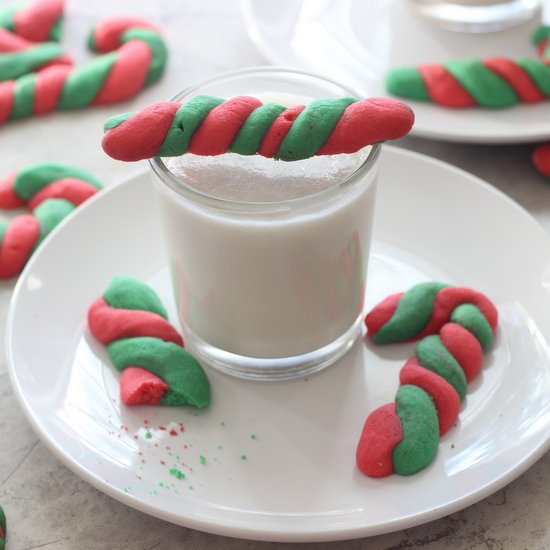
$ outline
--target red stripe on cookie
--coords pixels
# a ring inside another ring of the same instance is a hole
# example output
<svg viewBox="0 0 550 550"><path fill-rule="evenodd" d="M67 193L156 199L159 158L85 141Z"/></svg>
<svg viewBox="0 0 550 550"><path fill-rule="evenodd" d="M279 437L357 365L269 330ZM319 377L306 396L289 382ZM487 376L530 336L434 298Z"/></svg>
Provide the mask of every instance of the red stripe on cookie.
<svg viewBox="0 0 550 550"><path fill-rule="evenodd" d="M120 393L123 403L130 405L147 404L154 405L158 405L169 387L163 380L147 370L140 367L131 366L125 368L122 373L120 379Z"/></svg>
<svg viewBox="0 0 550 550"><path fill-rule="evenodd" d="M523 68L513 61L509 59L498 57L483 60L484 65L490 70L506 81L513 89L522 101L530 103L544 100L546 96L540 92L529 76Z"/></svg>
<svg viewBox="0 0 550 550"><path fill-rule="evenodd" d="M7 29L0 28L0 53L6 53L24 50L35 45L35 44L13 33L6 30Z"/></svg>
<svg viewBox="0 0 550 550"><path fill-rule="evenodd" d="M366 315L365 320L369 336L373 337L380 329L383 326L390 320L397 308L399 302L404 293L403 291L389 296L381 302Z"/></svg>
<svg viewBox="0 0 550 550"><path fill-rule="evenodd" d="M118 51L116 60L111 68L108 76L91 104L94 105L101 105L121 101L133 96L142 89L146 80L148 71L152 61L152 52L148 45L142 41L132 40L123 45Z"/></svg>
<svg viewBox="0 0 550 550"><path fill-rule="evenodd" d="M400 420L396 413L396 403L389 403L378 408L370 413L365 422L356 452L356 462L359 469L368 476L378 478L393 474L393 451L397 444L403 440L403 430Z"/></svg>
<svg viewBox="0 0 550 550"><path fill-rule="evenodd" d="M317 152L318 155L326 155L356 152L367 145L401 137L409 132L414 122L414 113L408 106L398 101L387 98L370 98L350 104L344 111L327 139Z"/></svg>
<svg viewBox="0 0 550 550"><path fill-rule="evenodd" d="M275 119L264 136L258 150L258 154L268 158L272 158L278 150L283 140L289 131L294 121L304 109L305 105L298 105L285 110Z"/></svg>
<svg viewBox="0 0 550 550"><path fill-rule="evenodd" d="M25 205L25 201L16 193L13 186L16 179L18 172L13 172L7 177L0 182L0 208L16 208L21 207Z"/></svg>
<svg viewBox="0 0 550 550"><path fill-rule="evenodd" d="M0 82L0 123L2 123L9 119L13 108L14 95L15 87L15 81L6 81L4 82Z"/></svg>
<svg viewBox="0 0 550 550"><path fill-rule="evenodd" d="M532 154L532 159L534 164L536 168L542 175L546 176L550 176L550 143L546 143L536 147Z"/></svg>
<svg viewBox="0 0 550 550"><path fill-rule="evenodd" d="M457 79L440 64L427 64L419 67L419 71L426 86L429 95L432 101L438 104L448 107L471 107L476 105L476 101L472 97L462 86Z"/></svg>
<svg viewBox="0 0 550 550"><path fill-rule="evenodd" d="M64 8L64 0L36 0L27 6L17 11L14 18L14 32L18 35L34 42L43 42L49 39L51 30L56 21L62 17Z"/></svg>
<svg viewBox="0 0 550 550"><path fill-rule="evenodd" d="M263 104L257 99L247 96L237 96L212 109L194 133L189 142L188 151L191 153L201 155L216 155L226 153L237 134L247 118L254 110Z"/></svg>
<svg viewBox="0 0 550 550"><path fill-rule="evenodd" d="M55 65L42 70L37 74L35 84L35 93L34 98L33 113L37 115L45 114L54 111L62 92L63 86L68 76L72 69L70 66L65 66Z"/></svg>
<svg viewBox="0 0 550 550"><path fill-rule="evenodd" d="M147 311L112 308L103 298L98 298L92 304L88 312L88 323L93 336L105 345L113 341L123 338L140 337L147 336L161 339L165 341L175 343L183 347L183 341L180 335L170 323L160 315Z"/></svg>
<svg viewBox="0 0 550 550"><path fill-rule="evenodd" d="M455 323L447 323L440 330L439 335L443 344L460 365L466 377L468 383L472 381L479 372L482 366L483 360L483 350L477 338L469 331L460 325Z"/></svg>
<svg viewBox="0 0 550 550"><path fill-rule="evenodd" d="M154 157L161 147L171 126L175 116L181 105L175 102L161 102L152 105L137 113L114 128L107 130L102 140L102 146L106 153L113 158L124 161L135 161Z"/></svg>
<svg viewBox="0 0 550 550"><path fill-rule="evenodd" d="M454 425L460 410L460 399L456 391L451 384L442 377L430 370L423 367L418 361L417 357L413 356L405 363L400 372L400 383L404 385L407 384L418 386L428 393L433 400L437 410L439 423L439 431L441 437Z"/></svg>
<svg viewBox="0 0 550 550"><path fill-rule="evenodd" d="M40 236L40 226L38 221L33 215L20 215L12 220L9 224L4 234L0 248L0 278L5 278L13 276L19 273L22 269L32 253L34 247Z"/></svg>
<svg viewBox="0 0 550 550"><path fill-rule="evenodd" d="M28 201L28 209L33 210L41 203L50 198L62 198L77 206L81 204L96 193L99 189L86 182L76 178L62 178L51 183L40 190ZM0 196L0 207L1 205L1 194Z"/></svg>

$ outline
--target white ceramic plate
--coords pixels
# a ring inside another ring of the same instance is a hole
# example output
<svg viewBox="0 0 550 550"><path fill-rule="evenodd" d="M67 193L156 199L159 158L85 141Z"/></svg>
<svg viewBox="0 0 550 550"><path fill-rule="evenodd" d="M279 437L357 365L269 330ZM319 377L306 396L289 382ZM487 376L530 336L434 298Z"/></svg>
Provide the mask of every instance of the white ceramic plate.
<svg viewBox="0 0 550 550"><path fill-rule="evenodd" d="M351 85L366 96L388 96L384 83L385 74L392 67L444 61L452 58L505 56L510 57L536 57L536 51L531 42L531 34L539 21L535 20L505 31L475 35L456 33L439 29L415 13L409 0L386 0L371 2L360 0L277 0L243 0L243 11L250 34L263 55L274 64L291 66L322 74ZM483 143L513 143L550 139L549 103L545 102L534 105L521 105L502 110L472 109L447 109L422 102L405 100L413 107L416 117L413 135L452 141Z"/></svg>
<svg viewBox="0 0 550 550"><path fill-rule="evenodd" d="M369 269L367 307L389 294L421 281L436 279L471 286L488 293L500 309L501 323L494 350L486 356L482 374L472 383L456 429L452 429L441 441L436 461L418 475L375 480L362 476L355 467L354 451L367 413L394 398L399 368L413 350L409 344L377 348L362 339L340 363L306 380L276 383L243 382L209 370L213 389L213 404L209 410L122 406L118 394L118 375L86 328L86 311L91 301L102 294L113 276L126 273L139 277L157 289L175 320L153 191L146 173L105 191L63 222L36 252L16 285L7 325L7 353L12 383L32 426L56 456L82 478L114 498L154 516L197 529L244 538L283 541L321 541L373 535L421 524L468 506L508 483L535 462L550 446L550 238L528 214L498 191L464 172L423 156L386 146L382 158L374 247Z"/></svg>

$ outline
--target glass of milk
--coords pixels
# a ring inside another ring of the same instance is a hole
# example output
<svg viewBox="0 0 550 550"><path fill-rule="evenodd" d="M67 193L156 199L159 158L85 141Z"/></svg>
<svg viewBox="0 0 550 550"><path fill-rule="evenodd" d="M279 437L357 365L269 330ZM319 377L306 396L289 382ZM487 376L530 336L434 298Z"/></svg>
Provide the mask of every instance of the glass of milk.
<svg viewBox="0 0 550 550"><path fill-rule="evenodd" d="M541 0L411 0L419 13L440 26L449 30L474 33L500 31L521 24L535 16L541 5Z"/></svg>
<svg viewBox="0 0 550 550"><path fill-rule="evenodd" d="M288 379L307 375L330 365L346 353L361 333L365 284L373 218L380 145L373 145L353 154L322 156L291 162L278 161L260 156L244 156L231 153L218 156L183 155L179 157L151 159L150 164L157 189L175 299L187 346L203 363L238 377L265 380ZM306 103L316 98L341 97L361 97L358 93L336 82L297 70L261 67L227 73L187 88L171 99L181 103L198 94L212 95L227 99L239 95L255 96L265 103L274 102L289 106Z"/></svg>

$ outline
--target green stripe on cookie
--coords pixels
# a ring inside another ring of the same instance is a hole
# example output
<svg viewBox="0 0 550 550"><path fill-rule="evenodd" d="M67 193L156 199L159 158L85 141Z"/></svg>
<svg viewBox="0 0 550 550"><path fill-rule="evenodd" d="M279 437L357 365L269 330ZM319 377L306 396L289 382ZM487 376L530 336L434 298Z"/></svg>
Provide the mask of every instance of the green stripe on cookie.
<svg viewBox="0 0 550 550"><path fill-rule="evenodd" d="M230 146L228 151L244 155L255 155L259 149L263 139L269 128L276 118L285 110L285 106L269 103L256 108L248 117L243 124Z"/></svg>
<svg viewBox="0 0 550 550"><path fill-rule="evenodd" d="M436 408L430 396L419 387L411 385L401 385L397 392L396 399L396 412L401 422L403 429L403 440L397 444L393 451L392 457L395 472L401 475L411 475L419 471L432 462L437 452L439 440L439 425Z"/></svg>
<svg viewBox="0 0 550 550"><path fill-rule="evenodd" d="M188 148L189 143L195 131L200 125L212 109L224 103L224 99L212 96L200 95L192 98L186 102L180 107L175 116L171 126L162 145L156 156L172 156L186 153Z"/></svg>
<svg viewBox="0 0 550 550"><path fill-rule="evenodd" d="M72 203L64 199L51 198L41 203L33 212L34 215L38 220L40 228L40 236L35 246L35 249L49 233L69 214L76 208Z"/></svg>
<svg viewBox="0 0 550 550"><path fill-rule="evenodd" d="M390 343L404 341L409 339L420 333L427 324L431 316L435 297L440 290L447 287L447 284L436 282L428 282L415 285L402 296L394 313L390 320L384 325L380 329L373 337L373 341L378 344Z"/></svg>
<svg viewBox="0 0 550 550"><path fill-rule="evenodd" d="M24 50L0 54L0 80L14 80L28 73L33 72L42 65L62 56L63 51L60 45L51 42L47 42L29 48Z"/></svg>
<svg viewBox="0 0 550 550"><path fill-rule="evenodd" d="M117 276L112 281L108 288L103 295L104 300L112 307L118 309L139 310L148 311L159 315L166 319L168 318L166 310L156 293L147 285L132 277L128 276Z"/></svg>
<svg viewBox="0 0 550 550"><path fill-rule="evenodd" d="M421 365L425 368L434 372L442 377L454 387L461 401L465 398L467 390L467 381L464 372L456 360L446 348L438 335L432 335L424 338L418 342L415 349L415 353Z"/></svg>
<svg viewBox="0 0 550 550"><path fill-rule="evenodd" d="M550 67L538 60L534 59L519 59L518 63L528 74L540 92L550 98Z"/></svg>
<svg viewBox="0 0 550 550"><path fill-rule="evenodd" d="M147 369L160 378L169 385L169 389L161 400L161 404L166 405L180 404L184 403L200 408L210 405L210 385L207 377L197 360L184 349L176 344L149 337L118 339L107 346L109 357L116 368L121 371L128 366L137 366Z"/></svg>
<svg viewBox="0 0 550 550"><path fill-rule="evenodd" d="M94 59L85 65L72 71L69 75L65 82L57 108L62 110L79 108L87 106L92 102L99 92L117 59L118 55L116 52L110 52Z"/></svg>
<svg viewBox="0 0 550 550"><path fill-rule="evenodd" d="M127 42L131 40L136 40L144 42L148 45L151 50L152 56L151 63L149 67L145 84L149 85L157 81L160 77L165 69L168 53L164 40L155 31L148 29L135 27L128 30L123 33L121 37L121 42Z"/></svg>
<svg viewBox="0 0 550 550"><path fill-rule="evenodd" d="M80 167L59 163L39 163L20 170L13 185L14 190L21 199L28 200L31 198L46 185L54 181L66 178L76 178L87 182L100 190L103 186L99 181L88 172Z"/></svg>
<svg viewBox="0 0 550 550"><path fill-rule="evenodd" d="M400 96L404 96L413 99L425 101L430 101L428 90L420 72L416 67L402 67L390 70L386 78L386 87L389 93Z"/></svg>
<svg viewBox="0 0 550 550"><path fill-rule="evenodd" d="M488 321L479 308L472 304L463 304L454 309L451 315L450 320L462 326L469 331L476 337L484 351L488 350L493 341L494 334Z"/></svg>
<svg viewBox="0 0 550 550"><path fill-rule="evenodd" d="M285 161L293 161L313 157L327 139L346 108L358 100L351 98L339 98L337 99L321 99L312 101L297 117L279 146L274 158Z"/></svg>
<svg viewBox="0 0 550 550"><path fill-rule="evenodd" d="M17 79L15 83L13 98L14 101L10 115L10 119L17 119L26 117L32 114L33 109L36 83L36 73L32 73Z"/></svg>
<svg viewBox="0 0 550 550"><path fill-rule="evenodd" d="M518 103L519 99L516 93L510 85L502 78L486 67L481 60L473 58L448 61L444 64L445 68L455 77L477 102L480 106L496 108L511 106Z"/></svg>

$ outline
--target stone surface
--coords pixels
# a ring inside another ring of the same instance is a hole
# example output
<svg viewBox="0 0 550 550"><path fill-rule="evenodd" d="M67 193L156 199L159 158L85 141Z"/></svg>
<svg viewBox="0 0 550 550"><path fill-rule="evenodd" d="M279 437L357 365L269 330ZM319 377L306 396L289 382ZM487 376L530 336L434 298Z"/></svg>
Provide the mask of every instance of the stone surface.
<svg viewBox="0 0 550 550"><path fill-rule="evenodd" d="M143 169L143 165L117 163L104 155L99 144L105 119L124 110L133 110L167 97L196 80L221 71L265 63L247 35L237 2L218 0L159 0L126 0L91 2L83 0L69 0L63 44L82 63L88 58L83 38L98 16L128 12L157 21L165 31L172 52L167 72L161 82L125 104L54 115L10 124L0 129L0 175L38 161L74 162L90 170L109 185ZM0 338L0 503L5 509L9 523L8 550L54 549L119 550L218 550L331 549L335 543L295 544L259 543L211 535L170 524L129 508L98 491L76 476L53 456L32 431L10 386L4 355L4 338ZM422 526L381 536L337 543L341 549L400 550L414 548L441 550L513 550L550 548L550 456L546 455L523 475L503 489L480 502L452 515ZM406 137L400 145L444 160L478 175L520 203L550 232L550 184L536 174L530 163L531 146L484 146L451 144ZM3 332L14 281L0 282L0 327Z"/></svg>

